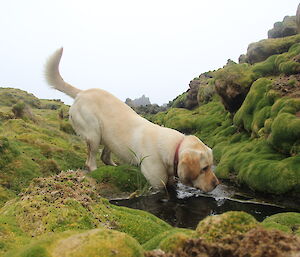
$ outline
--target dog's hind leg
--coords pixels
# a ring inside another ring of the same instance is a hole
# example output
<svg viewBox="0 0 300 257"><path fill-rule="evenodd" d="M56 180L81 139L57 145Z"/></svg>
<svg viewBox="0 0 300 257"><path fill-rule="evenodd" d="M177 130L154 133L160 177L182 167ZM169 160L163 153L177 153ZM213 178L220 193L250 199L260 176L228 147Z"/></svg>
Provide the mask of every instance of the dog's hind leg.
<svg viewBox="0 0 300 257"><path fill-rule="evenodd" d="M99 145L99 141L90 140L86 140L87 144L88 156L85 164L87 168L89 171L93 171L93 170L97 169L96 158L96 156L98 152Z"/></svg>
<svg viewBox="0 0 300 257"><path fill-rule="evenodd" d="M101 155L101 160L102 160L104 164L113 166L117 166L112 159L111 154L111 153L110 149L106 146L105 145Z"/></svg>

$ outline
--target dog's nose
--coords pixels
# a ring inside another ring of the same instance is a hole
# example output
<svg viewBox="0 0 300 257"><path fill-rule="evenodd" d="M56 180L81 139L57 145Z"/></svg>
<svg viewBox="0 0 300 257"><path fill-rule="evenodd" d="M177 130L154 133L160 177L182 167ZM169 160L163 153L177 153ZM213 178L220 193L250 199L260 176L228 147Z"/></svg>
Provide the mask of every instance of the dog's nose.
<svg viewBox="0 0 300 257"><path fill-rule="evenodd" d="M221 183L219 181L217 178L212 182L212 185L214 188Z"/></svg>

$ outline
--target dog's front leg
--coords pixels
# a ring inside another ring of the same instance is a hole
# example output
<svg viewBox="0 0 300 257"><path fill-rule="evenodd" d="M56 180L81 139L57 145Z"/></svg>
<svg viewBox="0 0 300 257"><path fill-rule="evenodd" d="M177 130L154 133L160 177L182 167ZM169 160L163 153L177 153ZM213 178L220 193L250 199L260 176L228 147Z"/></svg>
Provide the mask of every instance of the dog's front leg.
<svg viewBox="0 0 300 257"><path fill-rule="evenodd" d="M160 189L165 188L167 184L168 180L168 176L164 166L161 164L156 162L151 161L151 158L144 160L141 165L141 171L147 180L151 185L153 188Z"/></svg>

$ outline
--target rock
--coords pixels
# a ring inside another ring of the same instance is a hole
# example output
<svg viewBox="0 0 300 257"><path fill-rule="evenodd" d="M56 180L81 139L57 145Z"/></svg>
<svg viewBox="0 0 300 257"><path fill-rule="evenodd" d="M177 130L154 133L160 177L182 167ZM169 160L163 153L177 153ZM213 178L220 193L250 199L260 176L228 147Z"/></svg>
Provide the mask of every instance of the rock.
<svg viewBox="0 0 300 257"><path fill-rule="evenodd" d="M212 257L210 256L219 257L229 256L232 257L273 257L275 256L300 257L300 238L296 236L285 233L281 231L265 229L250 215L243 212L228 212L223 214L209 217L199 223L196 230L198 236L191 236L181 235L180 233L169 236L170 244L166 247L161 249L164 251L152 251L146 252L145 256L150 257L187 257L191 256ZM165 244L161 242L161 247Z"/></svg>
<svg viewBox="0 0 300 257"><path fill-rule="evenodd" d="M151 103L149 99L149 98L144 95L142 95L142 97L134 99L135 100L132 100L129 98L126 99L125 103L130 106L133 107L137 107L142 106L151 105Z"/></svg>
<svg viewBox="0 0 300 257"><path fill-rule="evenodd" d="M7 202L4 207L0 210L0 243L0 255L7 251L23 245L48 234L57 234L64 231L88 231L92 229L102 228L113 229L126 233L134 238L142 244L149 240L153 237L167 230L171 230L171 226L151 214L142 211L116 206L109 203L109 201L101 197L101 192L96 181L83 173L79 171L67 171L51 177L34 179L30 186L17 199Z"/></svg>
<svg viewBox="0 0 300 257"><path fill-rule="evenodd" d="M285 16L282 22L276 22L271 30L268 31L268 38L280 38L294 35L298 33L297 30L296 16Z"/></svg>
<svg viewBox="0 0 300 257"><path fill-rule="evenodd" d="M262 223L263 226L270 229L276 229L295 234L299 236L300 236L300 213L291 212L288 212L284 213L279 213L266 218Z"/></svg>
<svg viewBox="0 0 300 257"><path fill-rule="evenodd" d="M53 248L50 255L54 257L84 257L88 256L99 257L111 257L115 256L124 257L143 257L143 250L140 244L133 238L124 233L112 230L106 229L94 229L82 233L76 234L64 239L58 241Z"/></svg>
<svg viewBox="0 0 300 257"><path fill-rule="evenodd" d="M244 63L245 64L231 64L224 66L224 68L217 71L215 78L215 90L220 96L225 107L229 112L234 113L239 109L243 102L249 90L254 78L254 74L251 68L248 64Z"/></svg>
<svg viewBox="0 0 300 257"><path fill-rule="evenodd" d="M139 243L135 239L124 233L123 233L109 229L102 229L95 229L82 232L74 231L44 235L38 239L34 239L25 246L15 250L10 251L6 256L23 257L23 256L42 257L109 257L113 256L126 257L142 257L144 251Z"/></svg>
<svg viewBox="0 0 300 257"><path fill-rule="evenodd" d="M248 47L246 57L241 59L246 62L252 64L266 60L269 56L276 54L280 54L288 51L289 48L294 44L298 42L300 42L300 36L298 33L297 35L285 37L283 38L275 38L265 39L255 43L251 43Z"/></svg>
<svg viewBox="0 0 300 257"><path fill-rule="evenodd" d="M259 224L253 216L244 212L233 211L229 211L220 215L213 216L209 216L203 220L199 222L199 223L196 229L198 236L203 238L208 241L218 242L222 240L225 236L231 235L229 236L238 235L244 233L254 228Z"/></svg>
<svg viewBox="0 0 300 257"><path fill-rule="evenodd" d="M171 107L176 108L185 108L191 110L198 106L202 104L207 103L211 100L215 92L215 90L213 80L213 72L202 73L199 77L194 78L189 84L189 88L186 92L174 99L172 105L171 103Z"/></svg>

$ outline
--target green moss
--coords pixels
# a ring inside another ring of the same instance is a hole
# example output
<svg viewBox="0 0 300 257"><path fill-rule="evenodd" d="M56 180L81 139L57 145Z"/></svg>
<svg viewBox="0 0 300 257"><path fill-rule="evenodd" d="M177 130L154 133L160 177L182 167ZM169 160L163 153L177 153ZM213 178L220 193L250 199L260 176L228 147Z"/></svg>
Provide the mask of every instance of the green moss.
<svg viewBox="0 0 300 257"><path fill-rule="evenodd" d="M136 240L125 234L113 230L105 229L95 229L79 233L69 233L71 232L57 234L53 234L49 236L45 236L40 239L34 240L28 245L16 250L11 251L6 254L5 257L15 256L16 257L40 257L63 256L83 257L84 256L108 256L128 256L136 257L143 256L143 250Z"/></svg>
<svg viewBox="0 0 300 257"><path fill-rule="evenodd" d="M286 156L276 152L264 139L249 139L242 142L238 142L230 145L224 144L217 145L214 150L214 154L216 151L221 156L216 171L217 177L229 179L246 185L254 190L276 194L281 194L293 191L295 193L299 191L300 181L300 173L299 156L295 156L286 158Z"/></svg>
<svg viewBox="0 0 300 257"><path fill-rule="evenodd" d="M61 121L60 124L60 130L68 134L76 134L71 124L67 121Z"/></svg>
<svg viewBox="0 0 300 257"><path fill-rule="evenodd" d="M139 241L139 243L143 244L155 236L163 232L171 229L171 226L159 219L153 215L146 212L118 206L110 205L110 215L112 215L111 219L116 225L115 229L119 231L124 232L130 235Z"/></svg>
<svg viewBox="0 0 300 257"><path fill-rule="evenodd" d="M263 227L277 229L287 232L293 233L299 235L300 235L300 214L298 213L289 212L285 213L282 213L276 214L266 218L262 223Z"/></svg>
<svg viewBox="0 0 300 257"><path fill-rule="evenodd" d="M241 87L250 87L250 86L257 77L257 75L253 72L252 67L248 64L244 63L242 64L238 64L226 65L224 68L220 69L215 73L216 75L215 77L216 83L232 85L238 85Z"/></svg>
<svg viewBox="0 0 300 257"><path fill-rule="evenodd" d="M169 235L161 241L159 245L159 249L161 249L166 252L173 252L177 250L175 249L181 249L186 241L186 240L196 237L196 233L194 231L192 232L194 233L182 231L184 232L179 232L172 234Z"/></svg>
<svg viewBox="0 0 300 257"><path fill-rule="evenodd" d="M165 231L159 234L149 240L143 244L143 248L146 250L151 251L149 250L159 249L160 247L160 245L164 240L167 245L167 239L173 236L173 235L177 235L178 233L181 235L183 234L190 238L194 236L195 236L195 231L193 230L178 228L173 228L173 229Z"/></svg>
<svg viewBox="0 0 300 257"><path fill-rule="evenodd" d="M185 92L174 99L171 105L172 108L184 108L185 106L185 102L187 98L187 93Z"/></svg>
<svg viewBox="0 0 300 257"><path fill-rule="evenodd" d="M22 193L21 198L7 203L0 211L0 224L3 224L2 230L8 232L0 233L0 241L5 243L2 248L6 251L12 248L16 245L21 246L28 242L31 237L38 237L48 233L57 233L67 231L78 231L87 230L104 227L113 228L118 231L127 233L141 243L144 243L158 234L171 229L171 226L153 215L146 212L112 205L106 200L100 197L101 192L97 185L96 181L81 172L74 172L70 171L61 173L52 177L34 179L30 186Z"/></svg>
<svg viewBox="0 0 300 257"><path fill-rule="evenodd" d="M270 97L268 93L272 86L272 81L265 79L259 79L253 84L242 106L235 115L233 120L235 125L243 128L248 132L255 132L257 133L260 128L264 126L264 120L269 119L271 105L274 103L275 99L271 96Z"/></svg>
<svg viewBox="0 0 300 257"><path fill-rule="evenodd" d="M272 132L269 140L272 145L281 152L288 153L292 155L300 153L300 119L295 116L295 114L289 113L280 113L274 120L271 127ZM297 102L300 103L300 101Z"/></svg>
<svg viewBox="0 0 300 257"><path fill-rule="evenodd" d="M98 182L112 184L116 186L122 191L127 192L133 192L137 190L141 190L146 187L149 186L145 178L142 174L139 168L128 165L122 165L117 167L111 166L104 166L100 167L96 170L90 173L90 176L98 181Z"/></svg>
<svg viewBox="0 0 300 257"><path fill-rule="evenodd" d="M223 214L214 216L210 216L201 221L198 225L196 229L197 234L201 237L209 241L217 241L223 239L227 234L232 236L239 233L244 233L250 230L258 225L258 223L255 218L248 214L244 212L229 211Z"/></svg>
<svg viewBox="0 0 300 257"><path fill-rule="evenodd" d="M255 43L249 44L248 49L246 57L247 62L251 63L252 64L266 60L269 57L273 55L280 54L284 53L288 51L290 47L299 42L300 42L300 38L299 34L296 35L287 37L279 38L275 38L265 39Z"/></svg>
<svg viewBox="0 0 300 257"><path fill-rule="evenodd" d="M11 199L16 197L16 195L10 190L9 190L6 188L2 186L0 186L0 209L4 204L5 202Z"/></svg>

